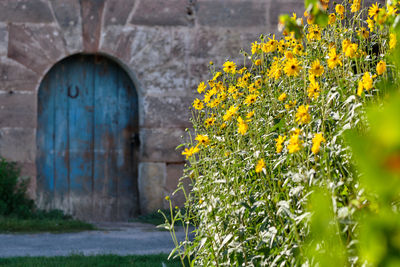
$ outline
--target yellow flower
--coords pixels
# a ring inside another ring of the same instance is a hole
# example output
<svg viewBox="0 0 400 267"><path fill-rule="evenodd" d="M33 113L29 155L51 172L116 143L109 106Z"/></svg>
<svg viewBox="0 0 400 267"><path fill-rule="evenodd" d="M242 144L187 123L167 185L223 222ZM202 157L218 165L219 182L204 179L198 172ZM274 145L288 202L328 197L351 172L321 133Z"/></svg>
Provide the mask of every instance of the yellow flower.
<svg viewBox="0 0 400 267"><path fill-rule="evenodd" d="M317 81L315 79L315 75L311 73L309 73L309 80L311 83Z"/></svg>
<svg viewBox="0 0 400 267"><path fill-rule="evenodd" d="M285 109L289 110L290 109L294 107L295 107L295 106L297 102L296 100L292 101L290 100L288 104L285 104Z"/></svg>
<svg viewBox="0 0 400 267"><path fill-rule="evenodd" d="M309 14L306 10L303 15L304 15L305 18L306 16L307 22L307 23L311 25L312 24L314 23L314 19L315 19L313 15Z"/></svg>
<svg viewBox="0 0 400 267"><path fill-rule="evenodd" d="M228 93L231 94L233 94L237 92L238 90L236 89L238 88L233 85L230 85L228 89Z"/></svg>
<svg viewBox="0 0 400 267"><path fill-rule="evenodd" d="M357 55L356 54L358 48L358 44L353 43L351 44L350 44L346 50L345 55L348 57L353 58Z"/></svg>
<svg viewBox="0 0 400 267"><path fill-rule="evenodd" d="M336 48L334 47L332 47L329 52L328 57L329 55L329 59L327 60L328 66L331 69L335 68L338 65L342 66L342 63L339 57L336 52Z"/></svg>
<svg viewBox="0 0 400 267"><path fill-rule="evenodd" d="M205 120L205 124L206 128L207 128L215 124L216 119L212 116L213 117L208 118Z"/></svg>
<svg viewBox="0 0 400 267"><path fill-rule="evenodd" d="M357 95L360 96L361 96L364 88L363 89L363 84L361 80L358 82L358 84Z"/></svg>
<svg viewBox="0 0 400 267"><path fill-rule="evenodd" d="M285 72L287 76L298 76L301 69L300 65L297 59L295 58L287 60L287 61L284 68L284 72Z"/></svg>
<svg viewBox="0 0 400 267"><path fill-rule="evenodd" d="M318 82L314 81L312 82L311 82L308 88L308 97L312 99L318 98L318 97L320 93L320 88Z"/></svg>
<svg viewBox="0 0 400 267"><path fill-rule="evenodd" d="M194 146L196 147L185 148L185 149L181 154L187 157L185 158L187 159L195 154L199 152L199 150L198 146Z"/></svg>
<svg viewBox="0 0 400 267"><path fill-rule="evenodd" d="M248 112L246 115L247 120L246 121L248 122L252 120L250 119L254 116L255 112L256 111L250 111L252 112Z"/></svg>
<svg viewBox="0 0 400 267"><path fill-rule="evenodd" d="M379 14L379 5L377 2L371 6L368 11L368 15L372 18L373 16L374 20L376 20Z"/></svg>
<svg viewBox="0 0 400 267"><path fill-rule="evenodd" d="M284 41L283 39L279 41L278 44L278 50L280 53L284 53L285 49L286 51L286 46L285 39Z"/></svg>
<svg viewBox="0 0 400 267"><path fill-rule="evenodd" d="M343 5L339 4L338 3L335 7L335 10L337 14L342 15L344 14L345 9Z"/></svg>
<svg viewBox="0 0 400 267"><path fill-rule="evenodd" d="M335 13L331 13L329 16L328 23L330 25L334 24L336 21L336 17Z"/></svg>
<svg viewBox="0 0 400 267"><path fill-rule="evenodd" d="M287 94L286 93L282 93L278 98L278 100L282 102L286 100L287 96Z"/></svg>
<svg viewBox="0 0 400 267"><path fill-rule="evenodd" d="M309 105L306 106L302 105L298 108L296 115L296 117L295 121L299 124L305 124L310 122L311 118L310 114L308 113Z"/></svg>
<svg viewBox="0 0 400 267"><path fill-rule="evenodd" d="M216 73L213 78L212 81L216 81L222 74L221 72L216 72Z"/></svg>
<svg viewBox="0 0 400 267"><path fill-rule="evenodd" d="M285 58L289 60L292 59L294 59L294 54L290 51L286 51L285 54Z"/></svg>
<svg viewBox="0 0 400 267"><path fill-rule="evenodd" d="M310 72L311 73L317 77L321 76L324 72L324 67L321 65L319 60L318 59L313 62L311 67Z"/></svg>
<svg viewBox="0 0 400 267"><path fill-rule="evenodd" d="M366 72L363 76L361 80L359 81L358 86L357 95L361 96L362 93L364 89L368 91L373 87L373 81L372 77L369 72Z"/></svg>
<svg viewBox="0 0 400 267"><path fill-rule="evenodd" d="M230 61L226 61L223 65L224 68L223 69L224 72L234 74L236 73L236 63Z"/></svg>
<svg viewBox="0 0 400 267"><path fill-rule="evenodd" d="M248 87L249 92L253 92L257 90L256 87L255 83L251 83Z"/></svg>
<svg viewBox="0 0 400 267"><path fill-rule="evenodd" d="M362 26L358 32L358 35L363 38L367 39L369 36L369 32L363 27Z"/></svg>
<svg viewBox="0 0 400 267"><path fill-rule="evenodd" d="M214 63L215 62L211 61L210 60L209 65L214 65Z"/></svg>
<svg viewBox="0 0 400 267"><path fill-rule="evenodd" d="M239 74L243 74L247 69L248 68L244 67L239 70L238 71Z"/></svg>
<svg viewBox="0 0 400 267"><path fill-rule="evenodd" d="M366 89L368 92L373 86L373 81L372 77L369 72L366 72L363 76L362 80L364 89Z"/></svg>
<svg viewBox="0 0 400 267"><path fill-rule="evenodd" d="M350 40L346 39L342 41L342 45L343 53L345 53L345 56L352 58L356 56L356 52L358 48L358 44L353 43L352 44Z"/></svg>
<svg viewBox="0 0 400 267"><path fill-rule="evenodd" d="M207 85L203 82L202 82L198 85L197 90L197 92L200 94L204 92L207 87Z"/></svg>
<svg viewBox="0 0 400 267"><path fill-rule="evenodd" d="M303 45L302 44L298 44L294 47L293 52L294 54L299 56L303 55L304 49Z"/></svg>
<svg viewBox="0 0 400 267"><path fill-rule="evenodd" d="M289 143L287 147L290 154L295 153L301 150L302 145L302 141L300 140L299 135L295 134L293 134L290 138Z"/></svg>
<svg viewBox="0 0 400 267"><path fill-rule="evenodd" d="M275 58L271 65L270 69L268 71L267 76L276 80L280 78L281 74L281 70L279 64L279 62L277 58Z"/></svg>
<svg viewBox="0 0 400 267"><path fill-rule="evenodd" d="M237 113L238 107L235 107L233 104L226 112L223 117L224 121L228 121Z"/></svg>
<svg viewBox="0 0 400 267"><path fill-rule="evenodd" d="M294 128L296 129L292 130L291 135L301 135L302 134L302 130L298 128Z"/></svg>
<svg viewBox="0 0 400 267"><path fill-rule="evenodd" d="M281 136L280 134L276 140L275 138L276 144L276 153L281 153L281 152L283 149L283 144L286 138L286 136Z"/></svg>
<svg viewBox="0 0 400 267"><path fill-rule="evenodd" d="M257 59L255 62L255 64L256 66L260 66L261 64L261 59Z"/></svg>
<svg viewBox="0 0 400 267"><path fill-rule="evenodd" d="M243 135L247 132L248 128L248 124L246 124L246 122L239 116L237 120L238 122L237 127L238 125L238 134L239 132L242 136Z"/></svg>
<svg viewBox="0 0 400 267"><path fill-rule="evenodd" d="M261 78L257 79L254 83L256 88L260 89L262 84L262 79Z"/></svg>
<svg viewBox="0 0 400 267"><path fill-rule="evenodd" d="M331 0L321 0L319 1L323 9L326 10L329 6L329 1Z"/></svg>
<svg viewBox="0 0 400 267"><path fill-rule="evenodd" d="M319 26L315 24L313 25L311 25L309 29L309 33L307 35L307 39L312 40L321 40L321 30Z"/></svg>
<svg viewBox="0 0 400 267"><path fill-rule="evenodd" d="M389 37L389 48L392 49L396 46L397 41L396 34L392 33L391 33Z"/></svg>
<svg viewBox="0 0 400 267"><path fill-rule="evenodd" d="M389 16L394 15L396 14L398 10L394 7L396 6L388 5L387 8L387 13Z"/></svg>
<svg viewBox="0 0 400 267"><path fill-rule="evenodd" d="M325 138L323 137L322 133L316 133L313 138L312 140L313 144L311 149L312 153L317 154L319 152L320 148L321 142L326 142Z"/></svg>
<svg viewBox="0 0 400 267"><path fill-rule="evenodd" d="M257 52L260 48L260 44L259 44L256 42L258 41L252 43L252 45L251 50L252 54L258 53Z"/></svg>
<svg viewBox="0 0 400 267"><path fill-rule="evenodd" d="M202 101L196 98L193 103L192 105L196 110L200 110L204 108L204 104L201 102Z"/></svg>
<svg viewBox="0 0 400 267"><path fill-rule="evenodd" d="M386 63L384 61L380 61L380 63L379 61L376 67L376 70L378 75L382 75L386 70Z"/></svg>
<svg viewBox="0 0 400 267"><path fill-rule="evenodd" d="M278 43L275 39L275 34L271 40L270 37L268 42L263 44L261 48L264 53L271 53L275 51L277 49Z"/></svg>
<svg viewBox="0 0 400 267"><path fill-rule="evenodd" d="M256 173L258 173L262 172L262 171L266 166L264 159L262 159L258 160L258 161L255 168Z"/></svg>
<svg viewBox="0 0 400 267"><path fill-rule="evenodd" d="M255 103L257 99L258 95L254 94L251 94L247 96L244 102L245 104L249 105Z"/></svg>
<svg viewBox="0 0 400 267"><path fill-rule="evenodd" d="M207 135L200 135L200 134L196 136L195 140L198 141L199 145L201 145L205 146L209 145L210 142L209 139Z"/></svg>
<svg viewBox="0 0 400 267"><path fill-rule="evenodd" d="M374 29L374 23L375 25L374 21L369 18L366 20L366 21L368 25L368 29L369 28L372 33Z"/></svg>
<svg viewBox="0 0 400 267"><path fill-rule="evenodd" d="M353 4L351 6L351 12L355 13L356 12L359 10L360 10L361 4L360 0L353 0Z"/></svg>

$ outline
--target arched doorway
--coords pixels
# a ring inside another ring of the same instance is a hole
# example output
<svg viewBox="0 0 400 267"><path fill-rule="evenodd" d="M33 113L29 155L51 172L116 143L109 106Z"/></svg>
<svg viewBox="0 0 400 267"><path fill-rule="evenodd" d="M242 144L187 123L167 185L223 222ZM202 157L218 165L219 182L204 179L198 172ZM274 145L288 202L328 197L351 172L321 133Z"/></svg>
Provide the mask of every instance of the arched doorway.
<svg viewBox="0 0 400 267"><path fill-rule="evenodd" d="M38 94L37 162L38 180L38 195L40 207L61 209L78 218L97 221L124 220L138 212L137 161L136 151L139 145L135 142L138 131L138 98L134 85L128 75L119 65L105 57L94 55L74 55L59 62L48 72L41 84Z"/></svg>

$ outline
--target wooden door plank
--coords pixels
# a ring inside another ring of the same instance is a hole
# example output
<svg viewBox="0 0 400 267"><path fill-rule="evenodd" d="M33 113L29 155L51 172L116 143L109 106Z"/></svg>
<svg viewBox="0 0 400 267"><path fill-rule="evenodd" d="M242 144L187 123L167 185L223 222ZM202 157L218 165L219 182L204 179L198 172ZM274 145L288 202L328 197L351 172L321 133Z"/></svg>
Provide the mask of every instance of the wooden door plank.
<svg viewBox="0 0 400 267"><path fill-rule="evenodd" d="M69 78L71 85L67 98L69 110L68 122L69 126L68 132L69 138L69 167L71 195L71 202L74 203L76 198L77 203L81 208L80 212L88 212L91 208L92 203L90 203L93 189L92 177L93 171L93 89L93 65L88 57L82 56L74 60L69 62Z"/></svg>
<svg viewBox="0 0 400 267"><path fill-rule="evenodd" d="M117 141L119 164L117 170L121 178L118 184L119 186L119 207L120 213L126 212L127 209L132 208L132 203L137 204L137 185L135 181L136 176L137 178L134 160L135 160L135 148L138 144L133 143L135 138L134 134L139 132L137 130L138 124L136 111L137 107L137 94L129 77L121 68L118 74L118 84L117 82L118 90L118 106L119 110L118 117L118 122L119 122L117 131L118 135L118 143ZM134 209L130 211L132 216L138 209Z"/></svg>
<svg viewBox="0 0 400 267"><path fill-rule="evenodd" d="M108 60L103 59L96 61L95 68L95 113L94 122L95 128L94 149L95 153L94 174L94 189L95 195L99 196L101 200L97 201L97 208L115 218L119 218L118 201L118 185L120 174L117 167L119 163L118 152L118 119L119 107L117 94L118 72L116 65Z"/></svg>
<svg viewBox="0 0 400 267"><path fill-rule="evenodd" d="M54 143L54 98L51 93L50 80L51 75L47 75L42 82L39 90L38 101L38 120L37 143L38 150L37 163L37 167L38 175L37 179L39 190L41 191L42 197L50 197L50 195L54 194Z"/></svg>
<svg viewBox="0 0 400 267"><path fill-rule="evenodd" d="M57 201L66 209L70 210L69 195L69 168L68 131L68 113L67 90L69 86L69 76L68 61L64 61L57 66L54 71L51 82L52 94L54 94L54 144L55 156L54 163L55 169L54 173L55 177L55 185Z"/></svg>

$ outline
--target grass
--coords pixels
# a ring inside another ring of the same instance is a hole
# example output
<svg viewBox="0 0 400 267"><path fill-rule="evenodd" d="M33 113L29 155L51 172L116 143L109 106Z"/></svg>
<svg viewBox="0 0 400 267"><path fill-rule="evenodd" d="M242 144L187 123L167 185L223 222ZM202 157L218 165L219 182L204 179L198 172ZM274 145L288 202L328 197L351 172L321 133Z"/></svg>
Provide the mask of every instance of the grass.
<svg viewBox="0 0 400 267"><path fill-rule="evenodd" d="M164 266L173 267L181 266L179 259L167 260L168 254L158 254L156 255L136 255L128 256L106 255L89 256L77 255L66 256L48 257L24 257L4 258L0 258L0 266L19 266L23 267L36 266L55 266L59 267L76 266L84 267L85 266L127 266L150 267Z"/></svg>
<svg viewBox="0 0 400 267"><path fill-rule="evenodd" d="M138 222L150 224L154 225L158 226L156 225L164 224L165 222L165 220L163 216L160 212L156 211L155 212L143 215L141 215L133 219L132 218L132 222ZM170 220L170 210L162 210L169 220Z"/></svg>
<svg viewBox="0 0 400 267"><path fill-rule="evenodd" d="M56 218L38 218L24 219L9 217L0 218L0 233L29 233L48 232L57 233L72 232L76 232L90 230L96 230L96 228L91 224L77 220L72 219Z"/></svg>

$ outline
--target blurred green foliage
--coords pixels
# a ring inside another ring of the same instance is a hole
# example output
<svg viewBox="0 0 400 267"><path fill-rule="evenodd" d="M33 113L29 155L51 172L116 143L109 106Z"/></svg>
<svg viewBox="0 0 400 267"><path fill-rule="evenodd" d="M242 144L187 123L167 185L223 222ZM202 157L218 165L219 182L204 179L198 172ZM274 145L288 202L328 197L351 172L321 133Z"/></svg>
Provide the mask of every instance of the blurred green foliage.
<svg viewBox="0 0 400 267"><path fill-rule="evenodd" d="M23 181L19 181L20 171L18 167L17 167L15 163L9 162L2 158L0 158L0 216L15 216L25 218L30 216L34 207L33 201L26 196L27 180Z"/></svg>

